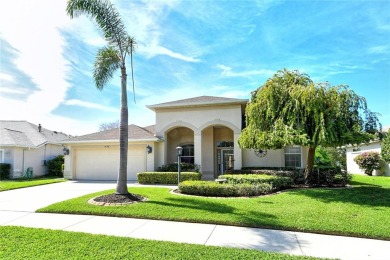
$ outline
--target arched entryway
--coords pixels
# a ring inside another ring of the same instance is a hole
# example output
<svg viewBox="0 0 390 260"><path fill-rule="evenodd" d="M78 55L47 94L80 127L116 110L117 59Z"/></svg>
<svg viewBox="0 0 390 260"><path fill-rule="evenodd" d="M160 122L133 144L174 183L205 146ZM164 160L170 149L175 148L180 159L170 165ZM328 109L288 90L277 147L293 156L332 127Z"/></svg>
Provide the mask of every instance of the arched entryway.
<svg viewBox="0 0 390 260"><path fill-rule="evenodd" d="M202 171L204 179L211 179L216 178L228 170L234 169L234 131L228 127L221 125L212 125L203 129L201 133L202 147Z"/></svg>
<svg viewBox="0 0 390 260"><path fill-rule="evenodd" d="M183 147L182 158L181 157L182 162L190 163L194 163L194 131L189 128L185 127L177 127L168 131L166 135L166 151L167 159L166 161L168 164L177 162L176 149L177 145Z"/></svg>

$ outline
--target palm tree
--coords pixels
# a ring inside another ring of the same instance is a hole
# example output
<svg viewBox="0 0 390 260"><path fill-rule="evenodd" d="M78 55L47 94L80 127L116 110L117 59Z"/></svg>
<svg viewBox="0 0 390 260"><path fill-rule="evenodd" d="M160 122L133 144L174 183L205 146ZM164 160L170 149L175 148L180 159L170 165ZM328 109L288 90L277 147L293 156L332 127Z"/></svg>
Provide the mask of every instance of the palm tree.
<svg viewBox="0 0 390 260"><path fill-rule="evenodd" d="M112 78L114 72L119 68L121 72L121 94L120 133L119 141L120 145L120 154L119 169L116 190L116 194L128 194L127 183L127 165L128 143L128 117L127 92L126 56L130 54L131 62L131 67L133 88L134 90L133 63L132 55L134 50L135 40L127 34L124 24L118 12L110 2L106 0L68 0L66 10L68 15L72 18L77 17L83 14L87 15L91 19L95 21L102 32L105 39L109 44L98 51L94 65L93 75L96 87L100 90L104 89L104 85Z"/></svg>

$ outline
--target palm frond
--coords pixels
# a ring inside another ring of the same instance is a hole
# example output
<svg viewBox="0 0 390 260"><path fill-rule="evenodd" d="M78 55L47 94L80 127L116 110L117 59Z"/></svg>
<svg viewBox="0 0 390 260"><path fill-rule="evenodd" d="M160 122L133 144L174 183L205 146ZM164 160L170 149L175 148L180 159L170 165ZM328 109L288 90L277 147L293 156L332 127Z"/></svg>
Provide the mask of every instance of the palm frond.
<svg viewBox="0 0 390 260"><path fill-rule="evenodd" d="M114 72L119 68L121 64L121 60L116 49L112 46L108 46L103 48L98 51L94 65L93 77L94 77L96 87L100 90L102 90L104 86L112 77Z"/></svg>
<svg viewBox="0 0 390 260"><path fill-rule="evenodd" d="M117 47L121 53L121 54L125 54L123 49L128 37L125 28L123 21L121 19L119 14L112 4L106 0L68 0L66 10L68 15L72 18L80 16L81 14L85 14L93 18L98 25L103 34L104 38L108 41L109 44Z"/></svg>

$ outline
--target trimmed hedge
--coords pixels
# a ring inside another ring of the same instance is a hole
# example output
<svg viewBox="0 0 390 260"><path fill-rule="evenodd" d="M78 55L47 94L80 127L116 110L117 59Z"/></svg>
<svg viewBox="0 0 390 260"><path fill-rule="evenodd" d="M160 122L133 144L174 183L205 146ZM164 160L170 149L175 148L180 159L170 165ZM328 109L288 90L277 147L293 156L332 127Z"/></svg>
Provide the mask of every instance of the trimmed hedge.
<svg viewBox="0 0 390 260"><path fill-rule="evenodd" d="M224 183L226 184L221 184L217 182L207 181L185 181L179 184L179 191L184 194L204 196L223 197L230 197L253 196L257 196L272 193L272 185L268 183L259 183L255 185L247 184L232 184Z"/></svg>
<svg viewBox="0 0 390 260"><path fill-rule="evenodd" d="M228 171L229 174L258 174L275 176L284 177L288 177L292 179L294 184L301 184L305 183L304 174L304 169L291 168L287 167L283 168L284 167L244 167L240 170L238 170Z"/></svg>
<svg viewBox="0 0 390 260"><path fill-rule="evenodd" d="M226 179L228 184L246 184L257 185L261 183L267 183L272 185L272 190L278 190L291 187L293 184L293 180L289 177L272 176L263 174L226 174L224 175L220 175L219 178L222 179Z"/></svg>
<svg viewBox="0 0 390 260"><path fill-rule="evenodd" d="M196 164L184 163L180 163L181 169L181 171L186 172L200 172L200 166ZM163 165L160 167L158 167L157 172L177 172L178 170L178 163L170 163L172 164Z"/></svg>
<svg viewBox="0 0 390 260"><path fill-rule="evenodd" d="M0 163L0 179L8 179L10 178L10 174L11 164L7 163Z"/></svg>
<svg viewBox="0 0 390 260"><path fill-rule="evenodd" d="M137 174L138 182L138 183L143 184L177 184L178 180L178 173L176 172L142 172ZM195 180L200 180L201 178L201 174L197 172L181 172L180 177L180 181Z"/></svg>

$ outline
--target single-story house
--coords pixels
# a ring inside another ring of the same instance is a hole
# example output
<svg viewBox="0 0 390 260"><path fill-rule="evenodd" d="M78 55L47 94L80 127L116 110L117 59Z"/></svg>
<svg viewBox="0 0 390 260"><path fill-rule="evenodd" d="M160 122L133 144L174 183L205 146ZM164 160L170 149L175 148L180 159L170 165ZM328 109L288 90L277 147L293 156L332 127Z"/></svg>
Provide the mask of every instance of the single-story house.
<svg viewBox="0 0 390 260"><path fill-rule="evenodd" d="M227 170L261 166L268 167L305 167L307 155L307 148L298 146L285 147L284 149L261 151L240 148L237 142L245 123L245 109L249 100L208 96L202 96L193 98L146 106L154 111L156 116L155 125L144 127L129 125L128 168L128 180L137 180L137 172L152 171L163 165L177 162L176 147L181 146L183 150L182 162L194 163L200 165L202 174L204 179L213 179ZM69 155L65 155L65 164L64 177L69 179L90 180L117 180L119 161L119 129L113 129L68 139L62 143L69 149Z"/></svg>
<svg viewBox="0 0 390 260"><path fill-rule="evenodd" d="M357 146L351 146L351 145L346 147L347 167L347 171L348 173L357 174L364 174L364 171L361 169L359 167L354 160L355 157L364 152L376 152L381 153L381 148L382 140L376 140L368 143L364 143ZM390 164L382 162L382 168L373 172L373 175L381 175L390 176Z"/></svg>
<svg viewBox="0 0 390 260"><path fill-rule="evenodd" d="M25 172L27 168L32 167L34 176L39 176L47 174L47 169L46 165L47 161L59 155L63 154L64 147L58 142L70 137L65 134L43 128L40 124L38 126L26 121L10 121L0 120L0 163L7 163L11 164L11 172L10 177L13 178L21 177Z"/></svg>

